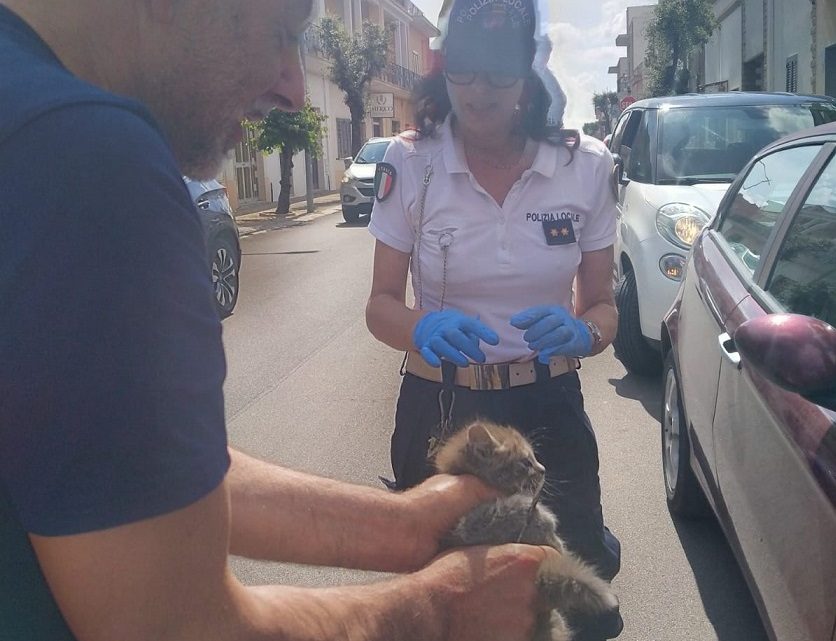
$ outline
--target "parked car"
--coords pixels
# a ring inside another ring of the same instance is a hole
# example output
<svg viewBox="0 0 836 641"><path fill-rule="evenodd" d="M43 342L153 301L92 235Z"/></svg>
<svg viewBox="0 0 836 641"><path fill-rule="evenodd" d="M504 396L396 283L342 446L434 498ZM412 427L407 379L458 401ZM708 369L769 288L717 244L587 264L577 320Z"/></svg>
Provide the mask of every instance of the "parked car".
<svg viewBox="0 0 836 641"><path fill-rule="evenodd" d="M658 375L662 366L659 349L661 318L672 303L684 271L686 257L695 237L712 216L732 180L758 150L784 135L836 119L836 101L826 97L779 94L734 92L722 94L699 94L644 100L632 104L619 118L610 143L617 164L612 184L618 198L619 220L615 264L617 283L616 297L620 316L614 351L628 371L642 375Z"/></svg>
<svg viewBox="0 0 836 641"><path fill-rule="evenodd" d="M241 261L241 254L238 229L233 216L225 187L216 180L200 181L184 178L191 197L199 212L205 234L218 314L223 318L231 314L237 302L239 291L239 276Z"/></svg>
<svg viewBox="0 0 836 641"><path fill-rule="evenodd" d="M377 163L382 161L391 139L392 138L371 138L362 147L345 172L341 183L340 192L344 220L349 223L356 223L362 215L370 215L372 210L374 191L374 180Z"/></svg>
<svg viewBox="0 0 836 641"><path fill-rule="evenodd" d="M660 329L664 360L664 395L661 432L663 476L668 505L673 514L700 514L709 507L717 517L742 568L771 639L785 641L833 641L836 622L836 329L836 140L836 122L785 138L758 153L731 185L709 227L697 235L680 290Z"/></svg>

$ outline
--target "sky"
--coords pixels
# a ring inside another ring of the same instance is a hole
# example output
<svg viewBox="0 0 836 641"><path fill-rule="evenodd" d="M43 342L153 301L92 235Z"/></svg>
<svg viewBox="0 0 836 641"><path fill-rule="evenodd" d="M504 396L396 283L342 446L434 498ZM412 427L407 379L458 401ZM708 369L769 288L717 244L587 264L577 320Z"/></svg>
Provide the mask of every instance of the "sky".
<svg viewBox="0 0 836 641"><path fill-rule="evenodd" d="M626 55L626 48L615 46L616 36L626 31L626 6L631 5L656 4L656 0L548 0L550 32L554 48L550 65L567 95L567 107L563 122L566 127L580 129L584 123L595 120L592 104L593 93L616 90L616 75L608 73L608 68L617 64L619 57ZM435 25L443 0L411 0Z"/></svg>

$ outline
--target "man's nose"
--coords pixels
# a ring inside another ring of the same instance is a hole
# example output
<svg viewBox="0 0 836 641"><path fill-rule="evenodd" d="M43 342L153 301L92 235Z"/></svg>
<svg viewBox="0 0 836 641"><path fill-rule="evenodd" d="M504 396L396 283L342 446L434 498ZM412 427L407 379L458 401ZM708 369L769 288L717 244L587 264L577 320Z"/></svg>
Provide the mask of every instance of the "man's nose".
<svg viewBox="0 0 836 641"><path fill-rule="evenodd" d="M306 93L305 88L305 78L302 65L300 48L297 47L288 51L288 55L282 57L278 81L274 88L275 102L276 108L285 111L299 111L304 107Z"/></svg>

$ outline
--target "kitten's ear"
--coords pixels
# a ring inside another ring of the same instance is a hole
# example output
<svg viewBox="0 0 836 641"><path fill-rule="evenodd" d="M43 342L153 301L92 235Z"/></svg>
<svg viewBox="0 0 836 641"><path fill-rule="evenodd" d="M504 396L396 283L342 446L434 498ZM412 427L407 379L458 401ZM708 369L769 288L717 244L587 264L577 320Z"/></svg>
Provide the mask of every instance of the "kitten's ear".
<svg viewBox="0 0 836 641"><path fill-rule="evenodd" d="M468 444L478 447L483 447L488 446L495 447L499 445L498 441L493 436L486 425L477 422L468 427L467 436Z"/></svg>

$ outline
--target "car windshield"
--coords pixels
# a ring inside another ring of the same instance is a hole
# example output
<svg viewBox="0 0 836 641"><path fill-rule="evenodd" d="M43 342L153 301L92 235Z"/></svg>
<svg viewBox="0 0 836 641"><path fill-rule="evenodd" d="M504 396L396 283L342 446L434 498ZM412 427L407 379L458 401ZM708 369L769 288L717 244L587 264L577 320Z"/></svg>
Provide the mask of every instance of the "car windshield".
<svg viewBox="0 0 836 641"><path fill-rule="evenodd" d="M678 108L660 111L658 134L658 159L657 184L693 184L715 182L730 182L757 151L778 138L797 131L836 120L836 106L829 103L817 102L797 105Z"/></svg>
<svg viewBox="0 0 836 641"><path fill-rule="evenodd" d="M370 164L377 163L382 161L389 144L388 140L366 143L360 151L354 161L359 164Z"/></svg>

